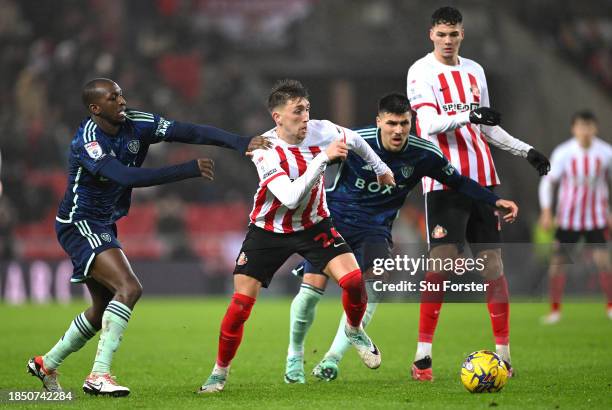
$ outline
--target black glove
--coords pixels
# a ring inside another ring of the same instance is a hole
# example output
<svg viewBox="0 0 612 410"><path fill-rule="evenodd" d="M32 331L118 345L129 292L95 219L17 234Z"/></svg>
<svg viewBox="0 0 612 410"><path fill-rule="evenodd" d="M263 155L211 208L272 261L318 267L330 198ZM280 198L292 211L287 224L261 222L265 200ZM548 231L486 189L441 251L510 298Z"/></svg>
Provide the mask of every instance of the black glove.
<svg viewBox="0 0 612 410"><path fill-rule="evenodd" d="M550 163L547 157L542 154L533 148L528 151L527 155L527 159L530 164L537 170L540 176L546 175L550 170Z"/></svg>
<svg viewBox="0 0 612 410"><path fill-rule="evenodd" d="M481 107L471 111L469 117L470 122L474 124L481 124L491 126L499 125L501 122L501 114L493 109L486 107Z"/></svg>

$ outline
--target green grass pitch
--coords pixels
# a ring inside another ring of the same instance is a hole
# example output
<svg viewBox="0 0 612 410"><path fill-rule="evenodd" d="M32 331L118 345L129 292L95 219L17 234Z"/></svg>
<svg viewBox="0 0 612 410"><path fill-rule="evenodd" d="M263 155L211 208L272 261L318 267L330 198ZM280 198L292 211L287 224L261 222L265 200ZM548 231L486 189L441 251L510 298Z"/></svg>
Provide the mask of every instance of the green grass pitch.
<svg viewBox="0 0 612 410"><path fill-rule="evenodd" d="M569 303L565 305L563 321L556 326L542 327L537 320L547 309L544 304L515 303L512 307L511 328L512 354L517 376L510 380L502 392L495 394L469 394L459 382L459 372L462 359L473 350L494 347L486 307L478 304L446 304L443 308L434 346L434 383L419 383L409 380L409 370L415 348L419 305L413 304L381 304L368 331L383 353L383 364L379 370L369 370L360 363L355 352L350 351L341 365L339 378L331 383L319 382L310 376L306 385L285 385L283 376L288 336L289 299L260 298L246 327L242 345L234 361L226 390L219 395L205 396L193 394L211 370L215 358L219 325L229 299L145 299L138 304L113 364L114 374L133 391L128 398L85 397L80 388L91 367L98 338L67 359L60 370L62 387L74 391L76 399L66 407L91 409L114 408L285 408L290 409L343 408L347 409L408 408L542 408L547 409L612 408L612 322L605 317L603 303ZM65 306L55 305L15 307L0 305L0 322L2 326L0 388L6 398L6 390L33 390L39 388L39 381L25 373L26 363L30 356L46 352L62 334L69 322L85 305L81 302ZM339 299L327 296L319 305L316 319L307 340L305 369L309 372L327 349L335 333L341 309ZM49 404L4 404L0 408L50 408Z"/></svg>

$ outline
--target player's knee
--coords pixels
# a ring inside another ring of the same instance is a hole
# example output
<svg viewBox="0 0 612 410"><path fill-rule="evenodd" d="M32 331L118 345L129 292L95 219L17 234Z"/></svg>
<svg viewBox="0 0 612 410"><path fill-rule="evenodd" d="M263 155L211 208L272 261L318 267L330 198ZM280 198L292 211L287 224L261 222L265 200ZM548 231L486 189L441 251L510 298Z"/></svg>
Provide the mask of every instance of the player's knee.
<svg viewBox="0 0 612 410"><path fill-rule="evenodd" d="M247 321L249 317L255 302L255 299L241 294L236 293L232 298L231 303L230 310L234 312L236 321L237 323L242 324Z"/></svg>
<svg viewBox="0 0 612 410"><path fill-rule="evenodd" d="M445 244L432 247L429 253L429 257L432 261L432 263L428 264L428 270L442 275L448 277L450 273L455 273L451 270L445 270L444 267L449 265L451 265L443 262L450 259L457 259L459 256L459 251L456 245L452 244Z"/></svg>
<svg viewBox="0 0 612 410"><path fill-rule="evenodd" d="M115 298L121 302L129 306L133 306L140 298L142 295L143 289L141 284L137 281L128 281L121 285L116 291Z"/></svg>
<svg viewBox="0 0 612 410"><path fill-rule="evenodd" d="M359 294L361 304L362 303L367 303L367 293L365 289L365 286L361 271L362 270L357 269L341 277L338 283L341 288L351 294L355 295Z"/></svg>
<svg viewBox="0 0 612 410"><path fill-rule="evenodd" d="M503 263L499 254L491 252L493 253L487 253L485 258L483 256L484 261L483 266L484 267L480 273L482 277L491 280L495 279L503 275Z"/></svg>

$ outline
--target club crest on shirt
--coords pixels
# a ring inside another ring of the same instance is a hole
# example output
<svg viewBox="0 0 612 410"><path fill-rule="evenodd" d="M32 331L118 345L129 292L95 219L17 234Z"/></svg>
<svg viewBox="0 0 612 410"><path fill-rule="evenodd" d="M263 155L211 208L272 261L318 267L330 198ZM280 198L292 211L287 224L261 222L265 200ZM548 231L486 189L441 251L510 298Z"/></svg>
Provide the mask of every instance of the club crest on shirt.
<svg viewBox="0 0 612 410"><path fill-rule="evenodd" d="M139 140L131 140L128 144L128 149L132 154L136 154L139 152L140 144Z"/></svg>
<svg viewBox="0 0 612 410"><path fill-rule="evenodd" d="M480 98L480 91L477 85L476 84L472 84L470 87L471 92L474 97L476 98Z"/></svg>
<svg viewBox="0 0 612 410"><path fill-rule="evenodd" d="M401 169L402 176L405 178L409 178L412 174L414 170L414 167L412 166L403 166Z"/></svg>
<svg viewBox="0 0 612 410"><path fill-rule="evenodd" d="M440 239L445 237L447 234L447 230L443 227L439 225L436 225L432 231L432 238L436 239Z"/></svg>
<svg viewBox="0 0 612 410"><path fill-rule="evenodd" d="M84 145L84 147L86 151L91 158L95 160L101 159L105 155L101 147L97 141L92 141Z"/></svg>
<svg viewBox="0 0 612 410"><path fill-rule="evenodd" d="M245 265L248 261L248 259L245 253L243 252L241 252L237 261L237 265L240 266L241 266Z"/></svg>
<svg viewBox="0 0 612 410"><path fill-rule="evenodd" d="M102 240L103 240L110 243L112 239L110 234L106 233L102 233L100 236Z"/></svg>

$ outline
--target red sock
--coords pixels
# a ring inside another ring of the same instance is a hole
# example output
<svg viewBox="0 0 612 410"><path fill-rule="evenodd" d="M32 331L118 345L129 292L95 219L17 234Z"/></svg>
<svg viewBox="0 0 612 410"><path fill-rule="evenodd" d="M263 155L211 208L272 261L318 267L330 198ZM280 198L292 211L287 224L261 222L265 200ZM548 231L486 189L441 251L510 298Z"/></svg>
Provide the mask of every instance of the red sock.
<svg viewBox="0 0 612 410"><path fill-rule="evenodd" d="M560 311L561 301L564 290L566 279L565 273L560 273L550 277L549 282L549 290L550 294L551 308L552 312L556 312Z"/></svg>
<svg viewBox="0 0 612 410"><path fill-rule="evenodd" d="M443 282L446 278L444 275L433 272L427 272L425 276L425 281L434 285L437 285L437 290L430 290L422 291L421 296L418 341L421 342L432 343L440 312L444 297Z"/></svg>
<svg viewBox="0 0 612 410"><path fill-rule="evenodd" d="M343 276L338 282L339 286L343 289L342 298L343 307L347 317L347 321L351 326L356 327L360 325L367 306L367 296L364 283L362 277L361 271L357 269Z"/></svg>
<svg viewBox="0 0 612 410"><path fill-rule="evenodd" d="M607 307L612 308L612 272L600 272L599 277L600 275L600 281L601 287L605 294L607 299Z"/></svg>
<svg viewBox="0 0 612 410"><path fill-rule="evenodd" d="M243 333L244 325L250 314L252 308L255 302L254 298L238 293L234 293L225 315L222 321L219 342L217 361L217 365L224 367L228 366L235 355L241 342Z"/></svg>
<svg viewBox="0 0 612 410"><path fill-rule="evenodd" d="M507 281L504 275L503 275L498 278L490 281L486 281L487 286L487 305L490 316L494 336L496 344L503 345L509 344L509 297Z"/></svg>

